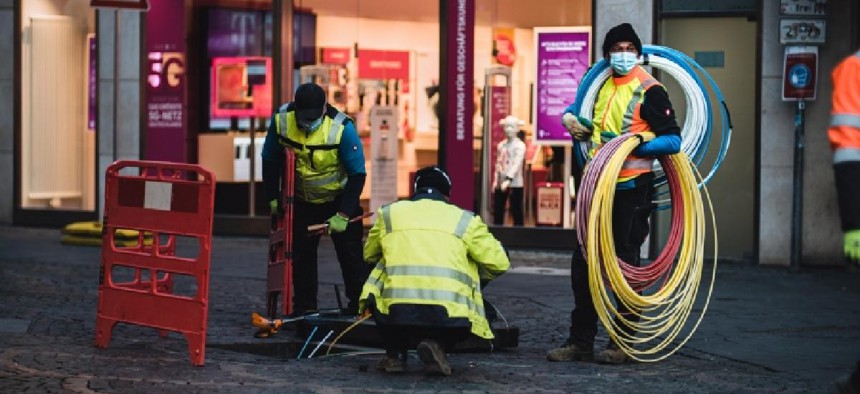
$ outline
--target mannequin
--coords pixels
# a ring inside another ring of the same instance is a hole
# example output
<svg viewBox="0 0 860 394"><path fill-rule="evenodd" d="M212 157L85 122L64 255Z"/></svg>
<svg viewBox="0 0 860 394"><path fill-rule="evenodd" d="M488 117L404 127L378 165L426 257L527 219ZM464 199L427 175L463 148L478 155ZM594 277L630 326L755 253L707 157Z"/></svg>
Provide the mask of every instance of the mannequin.
<svg viewBox="0 0 860 394"><path fill-rule="evenodd" d="M494 225L504 225L506 201L510 200L510 208L515 226L523 226L523 166L526 147L525 143L517 137L517 133L524 122L513 115L509 115L499 122L507 138L497 145L497 151L494 177L492 187L494 195Z"/></svg>

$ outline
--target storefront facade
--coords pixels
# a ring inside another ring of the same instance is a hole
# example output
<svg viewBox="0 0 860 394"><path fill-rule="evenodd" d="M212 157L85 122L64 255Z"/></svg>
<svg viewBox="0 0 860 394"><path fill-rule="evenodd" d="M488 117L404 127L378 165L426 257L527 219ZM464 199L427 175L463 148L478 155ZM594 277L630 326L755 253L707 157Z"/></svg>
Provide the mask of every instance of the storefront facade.
<svg viewBox="0 0 860 394"><path fill-rule="evenodd" d="M269 112L290 99L295 85L312 80L326 87L330 102L354 117L365 146L369 176L362 203L372 209L380 198L403 198L409 195L410 174L422 166L443 162L455 176L456 203L481 213L491 223L491 180L496 158L483 152L500 141L498 120L510 114L521 120L527 147L523 226L513 226L509 215L493 230L511 246L568 249L574 238L564 187L551 205L537 202L558 183L568 182L556 144L541 140L537 118L548 111L541 97L536 32L561 27L590 36L586 51L593 63L606 30L619 22L631 21L645 43L690 47L693 52L723 53L727 60L742 56L748 62L713 68L713 73L744 74L748 79L726 76L725 86L740 85L737 102L746 98L734 131L740 144L725 160L732 161L714 181L717 215L725 215L720 229L725 258L787 264L791 197L792 105L781 101L774 84L781 81L782 45L778 43L779 3L740 0L717 10L694 1L548 1L524 4L505 0L416 2L298 0L294 1L189 0L176 10L174 1L149 0L150 12L93 8L90 1L37 0L0 2L0 29L5 29L0 49L14 55L0 59L0 116L0 138L14 143L0 146L0 170L8 181L0 190L0 222L13 225L58 227L73 221L99 220L104 168L115 159L171 160L198 163L214 171L218 180L215 224L217 233L265 234L268 222L259 181L259 154ZM838 222L832 176L806 177L804 203L804 261L812 265L838 261ZM825 131L829 109L829 72L821 72L817 100L807 106L807 173L831 174ZM819 48L819 70L828 70L860 43L850 18L859 12L850 0L829 1L828 8L851 11L826 13L829 40ZM79 78L46 77L57 72L37 67L40 43L51 41L44 23L65 20L78 47L57 61L77 66L60 68ZM710 24L749 32L751 47L707 48L680 39ZM43 113L68 116L61 124L78 124L59 137L55 119ZM45 99L60 94L59 84L67 82L68 98L54 97L61 105ZM486 131L496 139L481 140Z"/></svg>

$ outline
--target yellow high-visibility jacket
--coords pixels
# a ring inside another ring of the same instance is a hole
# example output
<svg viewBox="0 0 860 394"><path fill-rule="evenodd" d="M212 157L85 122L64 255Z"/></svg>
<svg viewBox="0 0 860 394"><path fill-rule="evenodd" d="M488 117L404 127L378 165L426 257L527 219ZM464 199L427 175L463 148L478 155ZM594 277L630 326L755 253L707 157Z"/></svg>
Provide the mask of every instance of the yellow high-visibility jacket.
<svg viewBox="0 0 860 394"><path fill-rule="evenodd" d="M338 148L344 128L344 124L349 118L341 112L331 109L326 112L320 128L312 132L308 133L299 129L296 122L295 113L289 105L283 105L275 118L280 145L290 147L296 155L296 167L295 192L297 197L304 201L312 203L322 203L334 200L342 192L347 181L347 175L340 163L338 155Z"/></svg>
<svg viewBox="0 0 860 394"><path fill-rule="evenodd" d="M640 111L647 89L662 85L640 66L636 66L630 73L624 76L612 77L607 80L600 89L595 103L593 123L596 127L592 136L592 148L590 153L592 157L602 144L601 133L608 132L618 135L626 133L637 133L651 131L647 122L641 116ZM652 171L653 157L641 158L631 154L626 159L619 174L618 182L624 182L644 173Z"/></svg>
<svg viewBox="0 0 860 394"><path fill-rule="evenodd" d="M444 308L448 316L436 316L419 323L429 326L464 326L466 320L476 336L489 339L494 337L484 313L480 281L494 279L508 270L510 263L503 246L492 235L480 217L446 202L430 198L422 198L415 200L400 201L382 207L378 212L364 248L364 259L375 266L364 286L360 300L360 311L371 307L391 324L417 324L412 318L405 321L390 313L392 306L402 311L410 306L431 305Z"/></svg>

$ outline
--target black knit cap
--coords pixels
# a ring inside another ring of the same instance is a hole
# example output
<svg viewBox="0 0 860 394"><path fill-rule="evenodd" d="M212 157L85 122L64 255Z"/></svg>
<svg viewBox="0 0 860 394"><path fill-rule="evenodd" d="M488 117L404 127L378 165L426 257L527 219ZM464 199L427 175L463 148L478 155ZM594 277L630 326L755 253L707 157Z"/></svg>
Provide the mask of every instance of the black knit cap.
<svg viewBox="0 0 860 394"><path fill-rule="evenodd" d="M297 118L300 122L309 123L319 118L323 113L326 102L326 95L323 89L318 85L314 83L306 83L301 85L296 89L295 98L293 102Z"/></svg>
<svg viewBox="0 0 860 394"><path fill-rule="evenodd" d="M421 189L429 188L437 190L446 196L450 197L451 183L450 178L446 172L437 166L428 166L417 171L414 182L414 191L416 192Z"/></svg>
<svg viewBox="0 0 860 394"><path fill-rule="evenodd" d="M608 56L611 48L615 43L626 41L633 43L636 48L639 55L642 55L642 44L637 34L633 28L629 23L622 23L610 29L607 33L603 42L602 47L603 57Z"/></svg>

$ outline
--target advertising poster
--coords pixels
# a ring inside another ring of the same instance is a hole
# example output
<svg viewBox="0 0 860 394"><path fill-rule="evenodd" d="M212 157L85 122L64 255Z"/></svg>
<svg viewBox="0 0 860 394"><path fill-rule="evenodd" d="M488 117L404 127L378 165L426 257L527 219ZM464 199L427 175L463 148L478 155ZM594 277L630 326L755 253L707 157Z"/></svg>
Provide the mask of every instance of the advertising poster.
<svg viewBox="0 0 860 394"><path fill-rule="evenodd" d="M489 170L486 175L486 181L491 189L495 175L495 168L498 157L497 145L506 138L503 127L499 122L511 113L511 88L508 86L491 86L486 89L490 105L489 122L490 135L489 150ZM492 189L483 202L489 207L492 207Z"/></svg>
<svg viewBox="0 0 860 394"><path fill-rule="evenodd" d="M146 115L146 146L144 159L149 160L180 162L187 162L185 90L185 59L186 55L185 32L185 7L172 7L172 2L160 0L151 2L151 7L146 20L146 70L147 74L145 107Z"/></svg>
<svg viewBox="0 0 860 394"><path fill-rule="evenodd" d="M571 27L569 28L535 28L535 45L537 49L534 108L535 120L535 137L537 143L548 145L569 145L573 142L561 123L561 116L565 108L574 101L579 83L591 64L590 50L591 32L589 27Z"/></svg>
<svg viewBox="0 0 860 394"><path fill-rule="evenodd" d="M564 183L546 183L537 186L537 203L536 224L550 226L561 226L563 221L562 210L564 190Z"/></svg>
<svg viewBox="0 0 860 394"><path fill-rule="evenodd" d="M371 130L370 151L371 167L370 171L371 185L370 212L376 212L382 205L397 201L398 138L398 120L397 116L398 110L396 106L375 106L370 111L369 115ZM376 220L372 216L371 221Z"/></svg>

